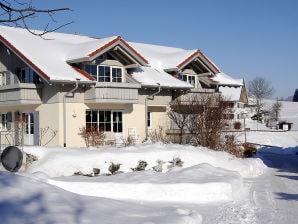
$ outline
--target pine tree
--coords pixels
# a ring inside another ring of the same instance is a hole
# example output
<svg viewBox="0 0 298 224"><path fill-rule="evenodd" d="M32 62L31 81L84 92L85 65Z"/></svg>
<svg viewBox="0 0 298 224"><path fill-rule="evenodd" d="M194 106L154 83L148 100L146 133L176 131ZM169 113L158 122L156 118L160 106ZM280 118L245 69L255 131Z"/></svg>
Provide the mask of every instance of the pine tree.
<svg viewBox="0 0 298 224"><path fill-rule="evenodd" d="M293 97L293 102L298 102L298 89L296 89L296 90Z"/></svg>

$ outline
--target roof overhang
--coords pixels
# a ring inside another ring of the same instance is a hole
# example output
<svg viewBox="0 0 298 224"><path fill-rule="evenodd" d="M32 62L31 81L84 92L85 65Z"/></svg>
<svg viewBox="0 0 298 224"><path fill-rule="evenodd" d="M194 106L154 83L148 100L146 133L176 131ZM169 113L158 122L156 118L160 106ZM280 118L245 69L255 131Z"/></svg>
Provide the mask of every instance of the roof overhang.
<svg viewBox="0 0 298 224"><path fill-rule="evenodd" d="M148 65L148 61L125 41L119 36L112 40L95 50L91 52L87 55L83 57L77 58L73 58L67 59L68 64L69 63L74 63L90 61L90 62L94 60L99 56L107 52L112 51L117 51L123 55L133 61L132 65L133 64L138 64L142 66L146 66Z"/></svg>

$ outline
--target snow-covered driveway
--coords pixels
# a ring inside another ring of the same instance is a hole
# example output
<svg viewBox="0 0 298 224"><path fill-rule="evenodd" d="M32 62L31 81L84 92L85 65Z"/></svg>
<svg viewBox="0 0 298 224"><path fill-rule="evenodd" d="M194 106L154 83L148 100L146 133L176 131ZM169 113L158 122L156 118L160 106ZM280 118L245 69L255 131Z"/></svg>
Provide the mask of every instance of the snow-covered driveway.
<svg viewBox="0 0 298 224"><path fill-rule="evenodd" d="M298 155L293 154L289 155L283 155L267 152L259 152L258 157L262 158L266 165L271 168L266 174L252 181L252 189L251 189L253 201L258 209L256 211L256 217L259 223L298 223Z"/></svg>
<svg viewBox="0 0 298 224"><path fill-rule="evenodd" d="M298 223L298 155L292 154L288 155L276 154L262 151L256 155L269 167L268 172L256 178L248 178L244 179L246 185L249 189L249 195L242 201L230 203L225 203L214 207L200 208L200 212L203 217L203 223L232 224L268 224L270 223L275 224ZM209 209L213 209L214 213L210 213Z"/></svg>

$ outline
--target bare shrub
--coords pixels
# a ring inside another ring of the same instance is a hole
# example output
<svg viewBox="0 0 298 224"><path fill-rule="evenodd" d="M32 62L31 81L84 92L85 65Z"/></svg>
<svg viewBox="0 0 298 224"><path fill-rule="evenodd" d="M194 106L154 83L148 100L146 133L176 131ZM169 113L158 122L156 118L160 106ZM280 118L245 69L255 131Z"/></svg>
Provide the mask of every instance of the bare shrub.
<svg viewBox="0 0 298 224"><path fill-rule="evenodd" d="M39 133L39 145L45 146L49 143L54 139L58 132L57 130L53 129L52 129L48 126L44 128L40 128ZM43 144L43 140L46 135L49 135L48 139Z"/></svg>
<svg viewBox="0 0 298 224"><path fill-rule="evenodd" d="M257 148L255 147L256 146L250 143L245 143L243 144L244 150L243 156L246 157L252 157L254 153L255 154L257 152Z"/></svg>
<svg viewBox="0 0 298 224"><path fill-rule="evenodd" d="M184 133L187 127L189 120L190 115L191 116L190 111L191 113L192 102L194 101L183 101L182 98L179 97L170 102L169 106L170 106L167 112L168 117L175 123L179 130L179 144L182 144L183 140Z"/></svg>
<svg viewBox="0 0 298 224"><path fill-rule="evenodd" d="M103 145L104 143L105 136L104 131L100 130L97 129L97 126L91 126L87 128L85 127L80 128L79 136L80 134L83 139L84 139L86 146L87 147L94 146L94 147Z"/></svg>
<svg viewBox="0 0 298 224"><path fill-rule="evenodd" d="M241 122L234 122L233 127L234 125L234 129L238 130L241 129Z"/></svg>
<svg viewBox="0 0 298 224"><path fill-rule="evenodd" d="M169 143L168 139L166 135L165 130L161 127L160 126L158 130L156 130L156 129L152 131L149 133L148 134L149 139L154 143L159 142L164 143L166 143L164 144Z"/></svg>
<svg viewBox="0 0 298 224"><path fill-rule="evenodd" d="M225 127L227 118L226 113L228 106L220 95L214 94L203 94L199 96L195 96L191 99L192 103L191 111L192 115L189 124L189 129L198 143L202 146L217 150L220 148L220 140L221 134Z"/></svg>
<svg viewBox="0 0 298 224"><path fill-rule="evenodd" d="M243 157L243 149L240 144L236 141L236 137L234 135L230 134L231 135L225 135L225 140L222 144L221 149L224 151L236 156L240 158Z"/></svg>

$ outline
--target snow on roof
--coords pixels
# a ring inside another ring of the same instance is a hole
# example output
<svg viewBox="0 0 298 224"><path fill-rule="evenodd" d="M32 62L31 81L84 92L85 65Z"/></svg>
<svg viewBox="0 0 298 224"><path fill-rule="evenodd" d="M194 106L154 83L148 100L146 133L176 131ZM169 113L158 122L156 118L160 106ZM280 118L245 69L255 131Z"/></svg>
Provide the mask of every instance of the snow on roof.
<svg viewBox="0 0 298 224"><path fill-rule="evenodd" d="M53 81L73 81L77 80L86 81L91 81L94 79L86 73L83 73L76 70L69 64L67 62L74 60L88 59L94 57L107 49L117 43L122 44L127 49L131 51L143 64L147 64L146 60L140 55L123 40L118 36L99 39L73 34L65 34L53 32L43 35L43 38L32 34L25 29L10 27L0 26L0 39L12 50L37 72L46 79ZM34 31L38 33L40 31Z"/></svg>
<svg viewBox="0 0 298 224"><path fill-rule="evenodd" d="M95 39L89 38L89 40L83 43L77 44L68 52L68 56L67 61L69 61L75 59L88 58L90 54L91 54L96 50L102 48L102 47L107 45L112 42L117 40L118 36L114 36L112 37L97 39Z"/></svg>
<svg viewBox="0 0 298 224"><path fill-rule="evenodd" d="M25 29L10 27L0 26L0 36L2 41L28 64L45 78L54 81L74 81L78 79L82 81L91 81L93 77L86 77L72 68L66 61L69 56L69 52L71 52L77 44L87 43L86 42L89 38L76 35L55 33L49 33L43 36L43 38L31 34Z"/></svg>
<svg viewBox="0 0 298 224"><path fill-rule="evenodd" d="M132 74L132 77L143 85L146 86L156 86L158 82L159 83L161 87L167 87L186 88L192 88L194 87L190 84L186 82L180 80L170 75L162 70L158 70L154 68L150 67L145 67L143 66L135 69L134 70Z"/></svg>
<svg viewBox="0 0 298 224"><path fill-rule="evenodd" d="M168 47L156 45L129 42L130 45L143 55L144 55L145 58L149 60L150 65L155 68L161 70L168 69L177 68L178 65L186 59L192 55L198 50L186 50L179 48Z"/></svg>
<svg viewBox="0 0 298 224"><path fill-rule="evenodd" d="M241 91L242 87L240 86L236 87L230 86L221 86L220 85L219 90L226 101L239 101L240 99Z"/></svg>
<svg viewBox="0 0 298 224"><path fill-rule="evenodd" d="M210 68L217 72L220 72L220 69L205 55L201 51L196 49L192 50L187 50L179 48L170 47L155 45L140 43L136 43L130 42L131 45L146 58L148 59L151 66L157 69L161 70L180 68L186 65L193 60L198 57L210 66Z"/></svg>
<svg viewBox="0 0 298 224"><path fill-rule="evenodd" d="M133 76L145 85L151 85L158 82L165 86L172 87L191 88L190 84L186 83L174 78L162 70L177 68L181 65L190 61L195 57L201 56L216 69L219 70L209 59L198 50L183 50L185 49L139 43L126 42L117 36L99 39L73 34L67 34L52 32L45 34L43 38L33 35L25 29L12 27L0 26L0 39L13 51L37 72L45 78L52 81L74 81L79 79L82 81L93 81L92 77L73 68L68 62L73 62L77 60L88 59L107 49L116 43L121 44L130 51L144 63L141 65L146 65L148 60L151 66L156 69L148 69L144 67L136 71ZM243 84L222 73L218 73L213 79L222 84L242 85Z"/></svg>
<svg viewBox="0 0 298 224"><path fill-rule="evenodd" d="M243 80L241 79L234 79L226 74L221 72L222 73L218 73L214 75L214 76L210 78L213 82L214 81L218 82L219 85L240 86L244 85L243 84Z"/></svg>

